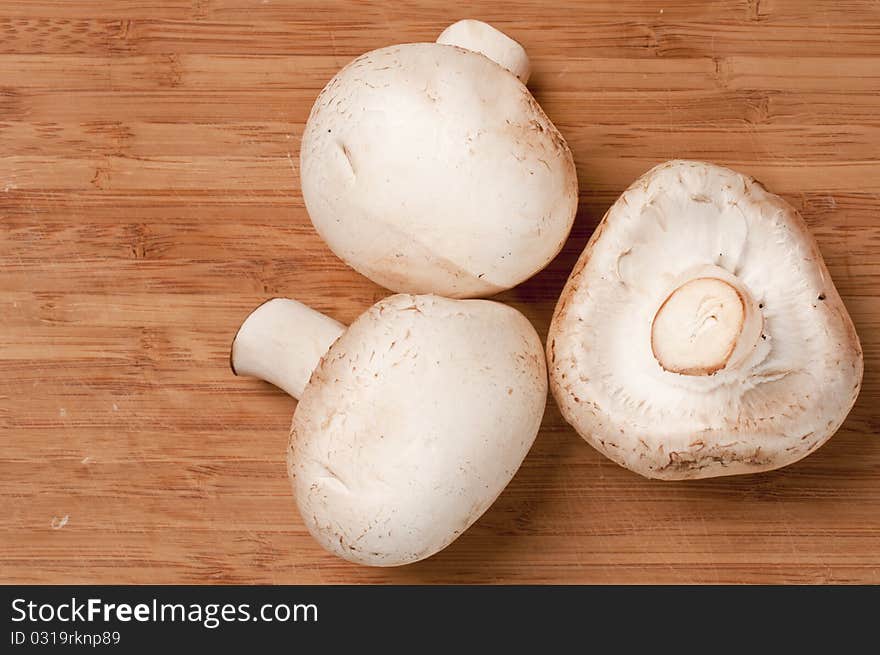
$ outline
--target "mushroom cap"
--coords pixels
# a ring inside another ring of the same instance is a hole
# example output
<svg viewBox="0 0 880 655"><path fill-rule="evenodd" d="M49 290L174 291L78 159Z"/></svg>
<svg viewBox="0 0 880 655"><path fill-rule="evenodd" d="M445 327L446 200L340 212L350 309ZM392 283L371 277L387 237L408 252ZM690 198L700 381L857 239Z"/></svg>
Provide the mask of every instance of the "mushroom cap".
<svg viewBox="0 0 880 655"><path fill-rule="evenodd" d="M451 543L487 509L512 478L535 439L545 407L547 387L545 360L540 340L528 320L514 309L492 301L451 300L433 296L393 295L362 314L332 346L314 372L294 415L287 462L300 512L311 534L329 551L351 561L383 567L404 564L428 557Z"/></svg>
<svg viewBox="0 0 880 655"><path fill-rule="evenodd" d="M647 477L669 479L701 478L757 472L787 466L817 449L839 428L858 396L863 370L862 353L853 324L828 272L817 245L797 211L753 179L722 167L699 162L673 161L654 168L628 188L606 214L577 263L557 304L547 341L551 389L564 416L589 443L616 462Z"/></svg>
<svg viewBox="0 0 880 655"><path fill-rule="evenodd" d="M573 158L563 138L522 83L513 74L481 54L451 45L425 43L394 46L372 51L354 60L332 79L317 98L304 131L301 150L301 182L305 203L316 230L339 257L370 279L394 291L441 294L450 297L487 296L512 287L546 266L560 250L572 226L579 196Z"/></svg>

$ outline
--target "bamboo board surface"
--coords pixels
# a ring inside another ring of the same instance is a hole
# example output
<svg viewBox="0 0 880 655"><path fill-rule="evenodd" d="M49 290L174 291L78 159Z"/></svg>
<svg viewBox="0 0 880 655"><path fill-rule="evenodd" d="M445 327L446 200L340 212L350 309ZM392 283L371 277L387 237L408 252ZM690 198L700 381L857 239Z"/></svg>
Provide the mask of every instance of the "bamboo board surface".
<svg viewBox="0 0 880 655"><path fill-rule="evenodd" d="M880 73L880 4L874 1L728 0L720 1L470 2L459 12L447 2L393 2L246 0L2 0L0 15L0 581L34 583L273 583L880 582ZM292 296L346 323L387 293L337 261L311 228L299 190L297 146L314 96L337 69L362 52L394 43L433 40L446 25L466 15L488 20L522 42L533 60L532 91L574 150L581 188L580 211L566 248L546 271L499 298L523 310L544 337L560 287L598 220L621 191L652 165L677 156L715 161L753 175L798 207L810 225L859 332L866 357L862 394L841 432L816 454L786 470L754 476L683 483L648 482L604 459L566 426L550 398L541 433L518 475L490 510L452 546L430 560L398 569L369 569L324 554L300 522L286 479L284 454L293 401L264 383L232 377L227 364L229 340L248 311L268 296Z"/></svg>

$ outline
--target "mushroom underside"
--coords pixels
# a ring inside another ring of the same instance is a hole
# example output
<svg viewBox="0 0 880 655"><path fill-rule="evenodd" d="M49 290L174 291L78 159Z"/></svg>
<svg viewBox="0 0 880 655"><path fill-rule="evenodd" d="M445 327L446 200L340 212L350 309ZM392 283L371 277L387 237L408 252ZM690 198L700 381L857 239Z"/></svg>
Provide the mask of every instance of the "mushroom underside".
<svg viewBox="0 0 880 655"><path fill-rule="evenodd" d="M854 402L862 375L861 351L852 323L835 289L815 243L795 209L751 179L727 169L697 162L672 162L652 170L626 191L610 210L564 289L548 337L551 387L567 420L595 447L619 463L649 477L688 478L755 472L785 466L814 451L837 430Z"/></svg>

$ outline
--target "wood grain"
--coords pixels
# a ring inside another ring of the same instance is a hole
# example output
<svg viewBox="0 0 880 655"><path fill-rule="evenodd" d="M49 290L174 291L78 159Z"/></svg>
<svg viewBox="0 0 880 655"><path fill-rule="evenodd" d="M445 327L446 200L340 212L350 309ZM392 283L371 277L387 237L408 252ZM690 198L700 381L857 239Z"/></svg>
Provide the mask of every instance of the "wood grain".
<svg viewBox="0 0 880 655"><path fill-rule="evenodd" d="M527 46L535 69L531 87L574 150L582 192L577 222L565 250L545 272L499 298L520 308L545 335L556 297L599 217L630 181L656 163L674 157L705 158L753 174L799 208L814 231L863 341L866 363L862 395L841 432L816 454L786 470L749 477L680 483L646 481L602 458L566 427L551 399L538 440L514 481L481 520L448 549L428 561L394 570L361 568L326 555L307 534L292 502L282 457L294 402L265 384L231 376L227 366L228 343L246 312L269 295L292 295L345 322L387 294L333 257L311 228L299 190L297 145L316 93L340 66L364 51L402 41L430 40L459 15L442 2L227 0L5 0L0 7L0 530L0 581L32 583L649 582L880 582L880 94L880 5L872 0L759 0L556 3L491 0L468 3L468 15L492 21Z"/></svg>

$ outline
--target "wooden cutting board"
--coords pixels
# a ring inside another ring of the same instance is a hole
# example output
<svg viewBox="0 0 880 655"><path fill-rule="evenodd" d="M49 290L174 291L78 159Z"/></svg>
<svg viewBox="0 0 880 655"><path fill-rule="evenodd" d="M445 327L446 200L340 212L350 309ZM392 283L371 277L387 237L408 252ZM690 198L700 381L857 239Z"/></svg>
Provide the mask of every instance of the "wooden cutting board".
<svg viewBox="0 0 880 655"><path fill-rule="evenodd" d="M0 15L0 582L209 583L880 582L880 75L880 4L871 0L807 2L800 0L525 2L494 0L467 3L467 15L490 21L524 43L534 62L531 88L574 151L581 187L580 211L566 249L545 272L498 298L522 310L545 336L556 297L603 211L638 174L674 156L711 160L754 175L799 208L815 234L865 347L865 379L860 399L840 433L817 453L789 469L755 476L684 483L649 482L611 463L575 436L550 400L541 432L521 471L491 509L456 543L430 560L398 569L361 568L325 554L307 534L291 497L283 460L293 401L266 384L231 376L227 363L229 341L249 310L268 296L292 296L346 323L387 293L338 261L314 234L299 191L298 148L302 127L317 92L342 65L364 51L398 42L429 41L461 15L445 2L198 0L144 3L137 0L2 0Z"/></svg>

